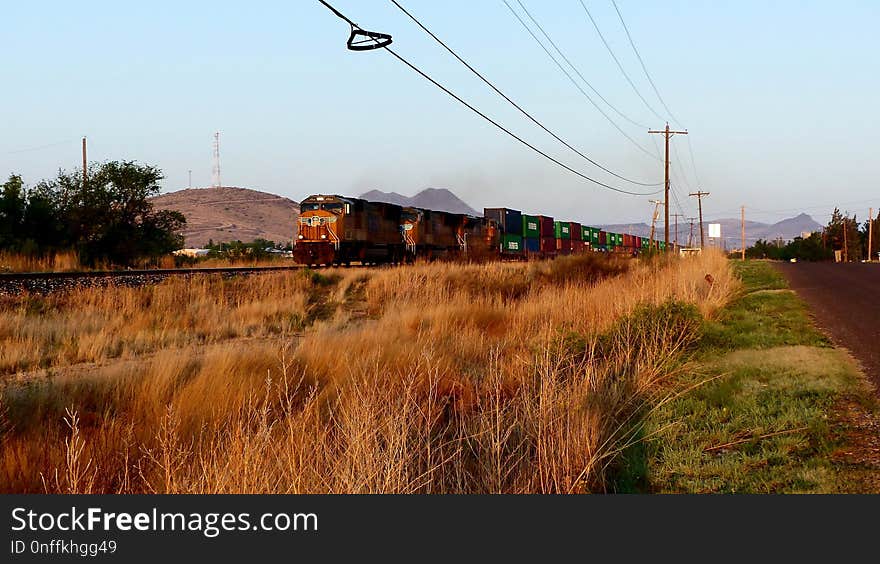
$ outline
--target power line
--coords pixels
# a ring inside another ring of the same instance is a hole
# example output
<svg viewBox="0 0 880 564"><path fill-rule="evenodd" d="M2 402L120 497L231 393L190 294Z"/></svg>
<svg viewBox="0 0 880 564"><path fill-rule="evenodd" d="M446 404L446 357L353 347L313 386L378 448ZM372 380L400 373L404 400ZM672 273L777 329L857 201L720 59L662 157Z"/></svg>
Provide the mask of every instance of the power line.
<svg viewBox="0 0 880 564"><path fill-rule="evenodd" d="M592 178L574 169L526 141L470 104L434 79L390 48L386 44L381 45L385 50L401 62L476 114L519 142L557 165L582 178L599 186L621 193L640 196L656 194L661 190L650 192L634 192L612 186ZM323 5L332 11L336 16L345 21L353 28L362 29L358 25L331 6L324 0L317 0Z"/></svg>
<svg viewBox="0 0 880 564"><path fill-rule="evenodd" d="M689 151L695 179L697 186L701 184L698 174L691 142L690 136L687 137L688 147Z"/></svg>
<svg viewBox="0 0 880 564"><path fill-rule="evenodd" d="M626 80L644 104L658 119L663 120L663 117L658 114L641 93L627 73L602 33L598 25L583 0L579 0L579 2L594 27L602 42L614 61Z"/></svg>
<svg viewBox="0 0 880 564"><path fill-rule="evenodd" d="M680 126L681 125L679 121L672 113L660 94L653 80L650 75L646 66L633 40L615 0L611 0L620 20L630 44L635 54L638 59L645 74L656 95L671 119Z"/></svg>
<svg viewBox="0 0 880 564"><path fill-rule="evenodd" d="M2 154L17 154L34 151L55 147L69 144L80 141L80 137L70 139L53 143L32 147L8 151L3 152Z"/></svg>
<svg viewBox="0 0 880 564"><path fill-rule="evenodd" d="M591 158L574 147L548 128L498 88L482 74L460 56L408 11L396 0L389 0L406 15L469 70L521 113L555 139L580 156L604 171L624 181L641 186L660 186L663 182L649 183L633 180L616 173Z"/></svg>
<svg viewBox="0 0 880 564"><path fill-rule="evenodd" d="M602 109L578 83L550 51L506 0L504 0L505 5L525 29L563 73L581 93L600 113L605 119L638 149L650 157L656 159L657 157L652 154L628 134ZM609 103L578 72L576 68L572 67L581 78L596 94L602 100L620 114L620 112ZM633 121L624 115L619 114L638 127L645 127ZM564 56L560 51L560 55Z"/></svg>

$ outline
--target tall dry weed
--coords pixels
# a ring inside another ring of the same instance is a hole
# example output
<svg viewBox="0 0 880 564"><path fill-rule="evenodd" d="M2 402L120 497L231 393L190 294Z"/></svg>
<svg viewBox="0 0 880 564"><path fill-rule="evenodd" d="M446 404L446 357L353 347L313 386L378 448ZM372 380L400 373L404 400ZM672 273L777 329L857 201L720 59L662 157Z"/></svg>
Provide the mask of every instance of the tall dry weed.
<svg viewBox="0 0 880 564"><path fill-rule="evenodd" d="M158 351L136 362L112 364L81 376L60 369L52 384L6 385L2 398L13 427L4 433L0 470L2 491L36 491L42 486L39 475L58 475L53 487L104 492L460 493L491 492L569 493L613 490L622 453L640 438L640 420L663 399L663 380L681 366L682 355L698 336L701 318L713 315L738 288L724 258L708 252L700 257L649 262L570 258L550 263L510 264L432 264L407 267L258 279L249 287L233 282L200 282L143 292L115 289L113 299L85 292L45 304L63 321L55 333L33 331L30 337L41 343L50 335L76 334L67 323L89 320L104 327L122 327L120 316L145 337L144 351ZM280 315L295 315L310 322L274 332L274 340L252 340ZM76 442L63 423L63 407L72 403L78 408ZM116 314L100 314L100 307L119 302ZM69 463L70 446L87 468ZM166 318L171 311L184 312L184 323ZM233 333L225 343L216 333L225 329Z"/></svg>

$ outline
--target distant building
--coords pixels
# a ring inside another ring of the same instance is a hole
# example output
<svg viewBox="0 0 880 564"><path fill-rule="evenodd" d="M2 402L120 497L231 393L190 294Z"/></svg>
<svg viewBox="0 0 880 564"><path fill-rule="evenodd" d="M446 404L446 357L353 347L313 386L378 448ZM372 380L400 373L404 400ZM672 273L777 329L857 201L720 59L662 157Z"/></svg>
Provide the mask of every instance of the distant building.
<svg viewBox="0 0 880 564"><path fill-rule="evenodd" d="M203 257L208 255L210 251L209 249L185 248L185 249L174 250L172 254L176 256L184 256L196 258Z"/></svg>

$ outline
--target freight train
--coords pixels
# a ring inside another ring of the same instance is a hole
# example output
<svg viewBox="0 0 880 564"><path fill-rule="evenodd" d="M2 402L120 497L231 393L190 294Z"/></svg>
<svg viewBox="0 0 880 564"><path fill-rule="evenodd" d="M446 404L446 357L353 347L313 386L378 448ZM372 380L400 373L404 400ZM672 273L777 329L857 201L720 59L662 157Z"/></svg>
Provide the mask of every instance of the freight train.
<svg viewBox="0 0 880 564"><path fill-rule="evenodd" d="M609 232L574 221L558 221L549 216L525 214L511 208L485 208L483 217L364 200L336 195L312 195L301 202L294 247L294 257L297 262L308 265L403 263L421 259L465 258L469 260L501 259L506 260L525 260L591 252L603 252L636 255L651 250L652 246L650 239L627 234ZM653 242L654 249L665 250L664 242Z"/></svg>

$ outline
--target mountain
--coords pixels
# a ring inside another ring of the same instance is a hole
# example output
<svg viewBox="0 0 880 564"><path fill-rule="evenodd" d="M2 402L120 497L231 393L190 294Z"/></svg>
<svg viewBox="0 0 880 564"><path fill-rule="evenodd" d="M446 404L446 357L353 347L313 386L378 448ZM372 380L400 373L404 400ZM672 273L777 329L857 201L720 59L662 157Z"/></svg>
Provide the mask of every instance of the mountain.
<svg viewBox="0 0 880 564"><path fill-rule="evenodd" d="M185 189L160 195L150 199L156 209L168 209L180 211L187 218L187 225L183 232L186 248L200 248L211 239L215 242L238 240L249 242L259 238L280 242L291 241L299 211L298 204L287 198L255 190L235 187Z"/></svg>
<svg viewBox="0 0 880 564"><path fill-rule="evenodd" d="M476 211L450 191L446 189L428 188L411 197L405 196L395 192L385 192L378 190L372 190L361 195L360 198L371 201L391 203L403 206L409 206L447 212L483 216L480 212Z"/></svg>
<svg viewBox="0 0 880 564"><path fill-rule="evenodd" d="M822 226L806 213L771 224L747 220L745 226L747 243L753 243L759 239L772 240L780 237L784 240L790 240L806 232L821 230ZM741 222L739 218L722 218L720 219L704 220L704 228L706 237L708 237L708 223L721 223L721 236L728 241L728 246L736 246L741 237ZM623 232L645 237L650 236L650 225L643 223L633 224L613 224L598 226L612 232ZM690 223L679 220L679 242L687 242L690 232ZM662 217L658 222L655 234L655 238L659 240L663 239ZM696 241L699 237L699 224L694 224L694 235ZM673 228L674 222L670 220L671 238L674 238Z"/></svg>

